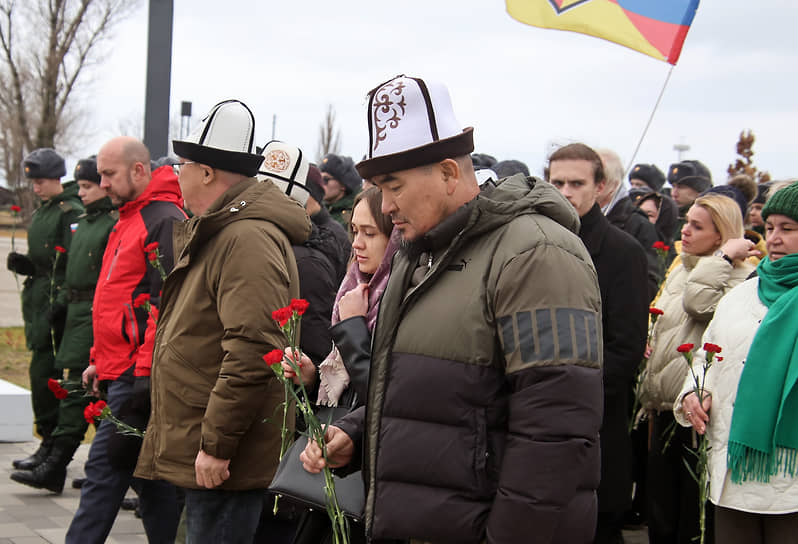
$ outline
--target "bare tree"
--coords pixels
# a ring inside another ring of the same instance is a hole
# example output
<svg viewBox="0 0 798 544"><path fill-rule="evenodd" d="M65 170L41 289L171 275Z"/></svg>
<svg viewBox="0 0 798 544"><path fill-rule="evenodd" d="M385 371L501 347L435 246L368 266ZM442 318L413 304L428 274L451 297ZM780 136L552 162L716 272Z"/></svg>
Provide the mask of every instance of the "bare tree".
<svg viewBox="0 0 798 544"><path fill-rule="evenodd" d="M324 120L320 126L319 132L318 159L319 161L326 155L330 153L338 154L340 151L340 133L335 126L335 112L332 105L329 103Z"/></svg>
<svg viewBox="0 0 798 544"><path fill-rule="evenodd" d="M69 152L69 143L85 129L76 122L80 117L75 101L75 92L87 68L99 61L98 47L109 35L115 24L135 9L137 0L0 0L0 171L11 188L16 190L26 220L32 212L34 200L29 182L21 176L21 162L27 152L40 147L56 147L63 152Z"/></svg>
<svg viewBox="0 0 798 544"><path fill-rule="evenodd" d="M750 129L741 131L736 148L738 157L734 163L729 165L727 171L730 177L740 174L747 174L758 183L764 183L770 180L770 176L768 172L759 171L753 163L752 158L754 154L753 147L755 139L754 133Z"/></svg>

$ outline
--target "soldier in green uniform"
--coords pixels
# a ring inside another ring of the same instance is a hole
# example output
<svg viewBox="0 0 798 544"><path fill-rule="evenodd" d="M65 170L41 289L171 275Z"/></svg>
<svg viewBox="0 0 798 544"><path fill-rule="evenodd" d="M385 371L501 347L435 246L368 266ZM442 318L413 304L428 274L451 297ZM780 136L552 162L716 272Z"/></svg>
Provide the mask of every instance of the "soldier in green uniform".
<svg viewBox="0 0 798 544"><path fill-rule="evenodd" d="M52 433L57 423L59 402L48 388L48 379L61 377L54 365L55 351L63 333L66 310L55 302L59 296L64 277L74 227L83 208L77 195L78 188L74 181L61 185L60 179L66 172L64 159L51 148L39 148L30 153L22 162L26 177L32 180L34 191L43 203L34 213L28 233L28 255L13 252L8 255L7 266L12 272L27 276L22 294L22 307L27 347L33 352L29 371L33 412L37 432L42 438L42 443L35 453L27 458L13 461L14 468L32 469L46 458L52 446ZM63 255L56 248L66 251Z"/></svg>
<svg viewBox="0 0 798 544"><path fill-rule="evenodd" d="M354 162L350 157L333 154L328 154L323 158L319 167L322 173L324 193L324 201L329 211L331 217L341 224L348 232L351 213L355 196L360 192L362 185L362 179L355 168Z"/></svg>
<svg viewBox="0 0 798 544"><path fill-rule="evenodd" d="M11 479L33 487L46 489L58 493L62 491L66 476L66 468L85 433L88 425L82 413L91 399L81 393L81 375L89 363L91 347L93 343L92 318L92 301L108 237L118 218L118 214L100 183L95 156L79 161L74 176L79 188L79 195L85 207L85 213L81 215L72 239L64 284L59 294L58 304L66 308L66 324L63 338L55 359L55 368L65 376L62 386L71 393L60 402L57 425L51 436L53 444L49 454L43 462L31 470L22 470L11 474Z"/></svg>

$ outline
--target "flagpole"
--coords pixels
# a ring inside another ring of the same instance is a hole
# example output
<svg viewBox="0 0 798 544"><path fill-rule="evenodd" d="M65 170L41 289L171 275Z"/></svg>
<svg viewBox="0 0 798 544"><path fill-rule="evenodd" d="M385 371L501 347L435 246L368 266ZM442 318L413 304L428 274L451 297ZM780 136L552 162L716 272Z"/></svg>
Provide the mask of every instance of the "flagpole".
<svg viewBox="0 0 798 544"><path fill-rule="evenodd" d="M649 129L665 91L675 65L671 65L660 92L643 131L626 169L626 174L630 171L635 162L636 156Z"/></svg>

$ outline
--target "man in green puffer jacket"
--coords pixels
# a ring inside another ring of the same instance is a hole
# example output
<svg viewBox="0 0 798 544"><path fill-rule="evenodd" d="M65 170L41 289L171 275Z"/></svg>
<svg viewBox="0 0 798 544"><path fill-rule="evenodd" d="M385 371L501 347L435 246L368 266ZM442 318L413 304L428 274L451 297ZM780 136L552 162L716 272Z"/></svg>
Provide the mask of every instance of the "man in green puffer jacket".
<svg viewBox="0 0 798 544"><path fill-rule="evenodd" d="M602 388L601 302L596 274L588 253L578 237L579 219L572 207L553 187L537 179L516 175L479 189L469 154L474 150L472 128L460 130L445 86L429 80L399 76L379 86L369 97L369 157L358 165L359 173L382 189L382 212L389 214L405 242L394 258L373 336L367 407L356 410L327 430L327 453L332 467L354 464L361 458L367 491L365 511L367 534L374 541L392 540L466 544L526 542L584 544L592 541L596 523ZM311 443L300 456L306 468L315 473L325 466L319 448Z"/></svg>

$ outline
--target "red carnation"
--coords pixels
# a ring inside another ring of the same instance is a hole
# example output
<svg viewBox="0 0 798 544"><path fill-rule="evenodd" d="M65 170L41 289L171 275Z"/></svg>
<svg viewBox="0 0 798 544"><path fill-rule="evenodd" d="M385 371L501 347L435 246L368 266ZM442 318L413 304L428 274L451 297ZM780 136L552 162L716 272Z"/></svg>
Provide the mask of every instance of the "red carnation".
<svg viewBox="0 0 798 544"><path fill-rule="evenodd" d="M57 245L54 248L56 252L63 254L65 254L67 251L64 247Z"/></svg>
<svg viewBox="0 0 798 544"><path fill-rule="evenodd" d="M295 312L300 316L304 314L307 309L309 305L308 301L304 299L292 299L289 308L294 312Z"/></svg>
<svg viewBox="0 0 798 544"><path fill-rule="evenodd" d="M284 307L286 308L281 308L272 312L272 318L282 327L286 325L286 324L292 316L293 312L290 307Z"/></svg>
<svg viewBox="0 0 798 544"><path fill-rule="evenodd" d="M155 253L153 252L148 254L148 258L150 262L154 262L158 260L158 255Z"/></svg>
<svg viewBox="0 0 798 544"><path fill-rule="evenodd" d="M157 250L159 246L159 242L153 242L144 246L144 251L148 253L153 252Z"/></svg>
<svg viewBox="0 0 798 544"><path fill-rule="evenodd" d="M10 209L11 209L12 212L16 214L21 212L21 207L17 205L12 205Z"/></svg>
<svg viewBox="0 0 798 544"><path fill-rule="evenodd" d="M144 305L145 303L149 303L150 299L150 295L147 293L140 293L134 300L133 305L137 308Z"/></svg>
<svg viewBox="0 0 798 544"><path fill-rule="evenodd" d="M84 416L85 420L89 423L93 423L95 419L101 416L107 404L104 400L100 400L89 404L84 410Z"/></svg>
<svg viewBox="0 0 798 544"><path fill-rule="evenodd" d="M60 381L53 379L48 379L48 388L54 395L58 400L63 400L68 396L69 392L61 386Z"/></svg>
<svg viewBox="0 0 798 544"><path fill-rule="evenodd" d="M94 415L93 406L94 405L90 404L84 408L84 418L89 424L94 423Z"/></svg>
<svg viewBox="0 0 798 544"><path fill-rule="evenodd" d="M670 250L670 246L668 245L664 245L662 249L664 250L662 251L666 251L666 252Z"/></svg>
<svg viewBox="0 0 798 544"><path fill-rule="evenodd" d="M653 249L662 250L664 251L668 249L664 242L658 240L652 245Z"/></svg>
<svg viewBox="0 0 798 544"><path fill-rule="evenodd" d="M704 351L710 353L719 353L723 350L722 349L721 347L715 344L709 343L705 343L703 347Z"/></svg>
<svg viewBox="0 0 798 544"><path fill-rule="evenodd" d="M663 310L660 309L655 307L651 307L650 309L649 307L649 312L651 315L655 315L659 316L664 314Z"/></svg>
<svg viewBox="0 0 798 544"><path fill-rule="evenodd" d="M718 361L723 361L724 358L721 356L717 356L716 359Z"/></svg>
<svg viewBox="0 0 798 544"><path fill-rule="evenodd" d="M686 353L691 352L694 348L694 344L692 343L687 343L680 345L676 350L680 353Z"/></svg>
<svg viewBox="0 0 798 544"><path fill-rule="evenodd" d="M270 366L275 364L279 364L282 360L283 356L283 352L278 349L274 349L268 353L263 356L263 360Z"/></svg>

